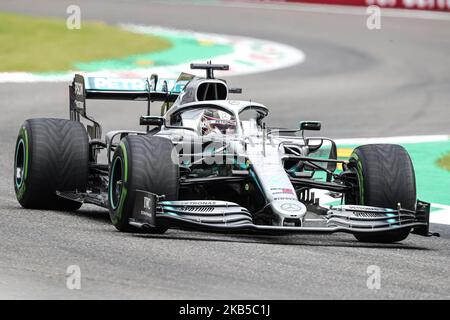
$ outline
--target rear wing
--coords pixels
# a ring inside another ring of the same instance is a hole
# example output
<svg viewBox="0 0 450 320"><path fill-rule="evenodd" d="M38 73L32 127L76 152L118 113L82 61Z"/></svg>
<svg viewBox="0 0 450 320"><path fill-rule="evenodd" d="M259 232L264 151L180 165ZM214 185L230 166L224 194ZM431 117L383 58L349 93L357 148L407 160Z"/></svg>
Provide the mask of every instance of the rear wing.
<svg viewBox="0 0 450 320"><path fill-rule="evenodd" d="M177 98L189 80L165 79L158 79L158 75L153 75L149 78L145 79L135 78L118 78L96 77L90 77L84 78L81 74L76 74L72 83L69 87L70 105L70 113L78 113L85 117L87 116L86 109L86 99L122 100L147 101L152 102L156 101L167 102L174 102Z"/></svg>
<svg viewBox="0 0 450 320"><path fill-rule="evenodd" d="M94 126L88 126L88 133L92 139L99 139L101 136L101 128L100 124L87 114L86 101L88 99L124 100L141 101L147 101L147 115L150 115L150 103L157 101L163 102L163 106L162 110L169 107L178 97L188 82L192 79L193 75L183 74L177 79L173 79L159 78L155 73L148 79L134 78L82 77L82 75L76 74L73 81L69 87L69 99L70 119L76 121L80 121L80 116L92 122Z"/></svg>

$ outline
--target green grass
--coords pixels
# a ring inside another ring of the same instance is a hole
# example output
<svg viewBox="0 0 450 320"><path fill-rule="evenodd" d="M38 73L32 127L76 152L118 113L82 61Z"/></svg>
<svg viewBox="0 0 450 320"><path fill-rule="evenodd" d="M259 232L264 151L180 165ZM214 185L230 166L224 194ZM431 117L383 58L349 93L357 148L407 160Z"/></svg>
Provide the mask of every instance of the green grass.
<svg viewBox="0 0 450 320"><path fill-rule="evenodd" d="M445 155L437 161L437 164L441 167L445 169L450 171L450 153L448 153Z"/></svg>
<svg viewBox="0 0 450 320"><path fill-rule="evenodd" d="M74 69L75 63L97 60L121 58L131 55L161 51L171 47L171 43L163 38L152 36L131 33L99 22L87 22L81 21L81 29L67 29L65 20L57 19L38 18L7 13L0 13L0 72L28 71L33 72L47 72L64 71Z"/></svg>

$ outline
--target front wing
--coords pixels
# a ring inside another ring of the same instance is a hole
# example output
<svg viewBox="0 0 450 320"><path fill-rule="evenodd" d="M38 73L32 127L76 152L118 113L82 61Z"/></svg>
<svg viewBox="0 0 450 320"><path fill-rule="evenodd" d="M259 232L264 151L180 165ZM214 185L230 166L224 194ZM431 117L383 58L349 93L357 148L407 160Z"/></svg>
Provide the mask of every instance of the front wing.
<svg viewBox="0 0 450 320"><path fill-rule="evenodd" d="M213 232L228 233L285 234L329 234L339 232L354 234L373 233L380 233L403 229L412 229L413 233L425 236L431 236L429 229L429 220L430 204L422 201L417 201L417 210L413 211L401 208L395 209L379 208L366 206L346 205L331 207L321 219L315 219L315 227L306 226L307 218L304 226L299 227L287 226L257 225L253 223L251 213L246 209L232 202L220 201L161 201L158 195L144 191L136 190L136 200L130 225L146 230L150 230L158 224L173 228L178 228Z"/></svg>

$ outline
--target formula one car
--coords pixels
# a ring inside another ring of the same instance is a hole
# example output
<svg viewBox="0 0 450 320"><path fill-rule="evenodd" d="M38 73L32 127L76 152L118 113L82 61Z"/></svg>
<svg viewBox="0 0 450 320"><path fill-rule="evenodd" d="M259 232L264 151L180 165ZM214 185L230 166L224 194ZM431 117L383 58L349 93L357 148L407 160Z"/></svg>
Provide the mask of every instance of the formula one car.
<svg viewBox="0 0 450 320"><path fill-rule="evenodd" d="M214 77L214 70L228 70L228 65L207 64L191 64L191 69L206 69L206 78L182 73L178 79L163 79L154 74L149 79L130 79L76 76L69 87L70 101L70 120L48 118L28 119L21 127L16 144L14 166L14 183L17 199L24 208L75 210L85 203L108 208L113 225L120 231L162 233L171 227L215 232L271 234L313 233L326 234L337 232L352 233L359 241L388 243L404 240L411 232L428 237L430 204L417 200L414 169L407 151L399 145L372 144L356 147L349 159L338 159L335 142L327 137L305 137L306 131L321 130L319 121L303 121L294 129L268 127L264 121L270 110L263 105L252 101L229 100L229 93L242 93L240 88L229 88L226 81ZM147 113L140 118L140 124L146 128L142 131L122 130L108 132L102 139L102 126L87 114L86 99L105 99L147 101ZM315 194L316 190L325 190L341 204L332 207L321 206ZM150 115L151 102L161 102L161 116Z"/></svg>

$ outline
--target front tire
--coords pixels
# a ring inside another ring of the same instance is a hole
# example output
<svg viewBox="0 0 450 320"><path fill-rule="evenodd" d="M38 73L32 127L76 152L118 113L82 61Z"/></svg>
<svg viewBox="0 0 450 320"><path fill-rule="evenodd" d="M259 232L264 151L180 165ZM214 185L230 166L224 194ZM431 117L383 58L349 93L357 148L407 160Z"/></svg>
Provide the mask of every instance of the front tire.
<svg viewBox="0 0 450 320"><path fill-rule="evenodd" d="M76 210L80 207L81 203L58 197L55 191L75 191L84 192L87 186L89 158L88 136L84 126L79 122L62 119L43 118L25 120L19 132L16 144L14 163L14 184L16 197L22 207L30 209L54 209L68 211Z"/></svg>
<svg viewBox="0 0 450 320"><path fill-rule="evenodd" d="M139 190L151 192L160 195L165 195L164 200L178 200L179 176L179 171L178 164L173 163L171 155L173 150L173 145L171 141L165 138L156 136L130 135L123 139L115 152L111 163L108 193L110 217L113 224L119 231L131 232L136 230L128 224L131 217L135 201L135 190ZM149 232L158 233L163 233L168 229L164 226L158 225Z"/></svg>
<svg viewBox="0 0 450 320"><path fill-rule="evenodd" d="M399 203L403 209L416 210L416 186L415 175L413 165L408 153L401 145L387 144L371 144L357 147L353 152L350 158L350 164L356 172L358 177L359 193L352 199L356 199L355 204L396 209ZM363 242L388 243L397 242L406 239L412 229L401 229L387 232L354 235L358 240Z"/></svg>

